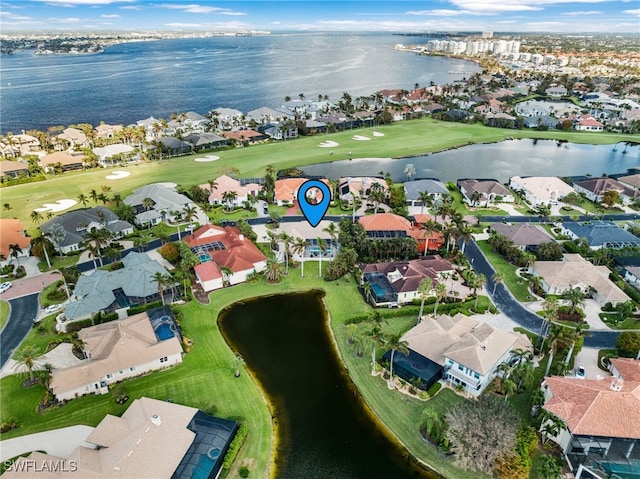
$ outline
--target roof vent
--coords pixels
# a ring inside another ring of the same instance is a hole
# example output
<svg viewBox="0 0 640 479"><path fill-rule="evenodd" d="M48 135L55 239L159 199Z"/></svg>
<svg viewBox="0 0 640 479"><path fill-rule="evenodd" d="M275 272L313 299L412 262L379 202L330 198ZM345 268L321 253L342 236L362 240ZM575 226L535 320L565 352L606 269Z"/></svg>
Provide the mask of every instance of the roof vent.
<svg viewBox="0 0 640 479"><path fill-rule="evenodd" d="M239 235L239 240L242 241L244 241L244 235L242 234Z"/></svg>
<svg viewBox="0 0 640 479"><path fill-rule="evenodd" d="M151 418L151 422L156 426L160 426L161 424L161 419L159 415L152 415Z"/></svg>
<svg viewBox="0 0 640 479"><path fill-rule="evenodd" d="M613 379L611 383L610 389L613 391L618 392L622 390L623 388L623 381L618 379Z"/></svg>

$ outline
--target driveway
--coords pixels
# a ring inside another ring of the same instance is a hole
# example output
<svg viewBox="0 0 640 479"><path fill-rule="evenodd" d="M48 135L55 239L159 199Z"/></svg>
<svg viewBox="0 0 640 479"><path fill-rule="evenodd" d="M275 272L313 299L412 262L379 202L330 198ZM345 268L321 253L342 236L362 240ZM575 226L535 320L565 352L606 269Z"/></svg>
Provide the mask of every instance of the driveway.
<svg viewBox="0 0 640 479"><path fill-rule="evenodd" d="M1 441L0 454L0 460L4 461L21 454L37 450L44 451L51 455L62 458L67 459L78 446L82 445L92 449L95 448L92 444L85 442L86 438L93 432L94 428L89 426L79 425L42 432Z"/></svg>
<svg viewBox="0 0 640 479"><path fill-rule="evenodd" d="M48 285L63 278L57 271L40 274L34 277L26 277L12 282L12 287L8 290L0 295L0 299L8 300L40 292Z"/></svg>

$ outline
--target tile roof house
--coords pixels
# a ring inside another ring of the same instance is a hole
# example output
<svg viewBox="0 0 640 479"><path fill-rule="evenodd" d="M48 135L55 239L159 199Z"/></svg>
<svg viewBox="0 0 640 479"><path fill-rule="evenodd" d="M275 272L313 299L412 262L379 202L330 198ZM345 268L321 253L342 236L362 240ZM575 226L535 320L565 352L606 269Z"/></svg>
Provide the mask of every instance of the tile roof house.
<svg viewBox="0 0 640 479"><path fill-rule="evenodd" d="M297 192L304 182L308 181L308 178L285 178L283 179L279 179L275 181L275 201L280 206L292 204L297 200ZM325 179L319 180L323 182L331 189L329 181ZM313 194L314 191L319 191L312 188L313 189L309 189L308 194ZM320 200L321 196L317 199Z"/></svg>
<svg viewBox="0 0 640 479"><path fill-rule="evenodd" d="M193 145L195 151L199 151L205 149L220 148L228 145L229 143L227 138L208 132L194 133L187 134L184 138L184 140Z"/></svg>
<svg viewBox="0 0 640 479"><path fill-rule="evenodd" d="M560 121L556 118L548 115L543 115L539 114L537 115L530 116L525 119L524 123L527 128L531 128L546 127L550 129L555 129Z"/></svg>
<svg viewBox="0 0 640 479"><path fill-rule="evenodd" d="M633 188L637 190L640 190L640 174L632 174L634 175L629 175L618 177L618 181Z"/></svg>
<svg viewBox="0 0 640 479"><path fill-rule="evenodd" d="M515 246L524 251L526 248L536 249L540 244L554 241L543 229L535 225L526 223L517 223L513 224L501 223L493 223L488 227L492 230L504 236L513 242Z"/></svg>
<svg viewBox="0 0 640 479"><path fill-rule="evenodd" d="M13 161L5 160L0 162L0 176L4 182L7 176L9 179L13 178L17 178L21 175L25 176L29 176L29 169L27 164L19 161Z"/></svg>
<svg viewBox="0 0 640 479"><path fill-rule="evenodd" d="M573 473L587 472L592 477L610 477L635 478L640 468L640 377L638 373L640 361L628 359L611 361L614 377L587 379L554 376L545 378L542 384L542 389L545 394L544 409L560 420L563 424L556 433L546 432L543 425L542 432L551 440L559 445L570 468Z"/></svg>
<svg viewBox="0 0 640 479"><path fill-rule="evenodd" d="M593 221L577 222L568 221L562 223L561 234L567 235L575 240L585 239L591 249L609 248L618 249L628 247L635 247L640 246L640 238L620 227L612 221L598 220Z"/></svg>
<svg viewBox="0 0 640 479"><path fill-rule="evenodd" d="M271 122L258 126L257 130L272 139L281 140L285 140L299 137L298 136L298 129L296 123L274 122Z"/></svg>
<svg viewBox="0 0 640 479"><path fill-rule="evenodd" d="M157 138L157 143L161 144L165 151L166 155L171 156L175 156L187 154L193 152L193 145L190 143L171 136L165 136Z"/></svg>
<svg viewBox="0 0 640 479"><path fill-rule="evenodd" d="M619 303L629 301L629 297L609 279L610 271L606 266L595 266L578 254L563 254L563 261L537 261L530 267L531 273L542 278L542 288L547 294L561 295L572 289L578 288L588 294L592 294L593 297L601 306L609 302L615 305Z"/></svg>
<svg viewBox="0 0 640 479"><path fill-rule="evenodd" d="M57 137L58 138L65 140L69 142L71 147L89 147L90 145L85 133L81 130L77 128L72 128L70 127L63 130Z"/></svg>
<svg viewBox="0 0 640 479"><path fill-rule="evenodd" d="M187 207L193 208L194 204L189 198L184 195L177 193L174 188L171 188L162 184L150 184L134 190L132 194L123 200L125 204L133 206L136 210L136 223L142 226L150 224L155 226L165 220L172 221L175 219L174 211L181 212ZM152 208L147 208L144 203L146 198L150 198L153 204Z"/></svg>
<svg viewBox="0 0 640 479"><path fill-rule="evenodd" d="M121 417L106 415L85 440L86 445L80 445L66 459L39 452L32 452L27 458L19 457L15 466L3 474L3 479L32 479L34 470L40 471L36 476L42 479L53 479L73 477L99 479L139 478L144 479L185 479L197 477L212 478L219 476L225 456L238 428L238 422L210 416L195 408L145 397L134 400Z"/></svg>
<svg viewBox="0 0 640 479"><path fill-rule="evenodd" d="M69 151L58 151L44 156L40 158L41 166L48 172L52 172L57 164L60 163L63 171L67 171L77 169L82 169L84 163L85 157L83 154L70 153Z"/></svg>
<svg viewBox="0 0 640 479"><path fill-rule="evenodd" d="M223 175L215 179L216 186L213 190L208 182L198 186L210 192L208 199L211 205L226 204L223 197L226 192L236 192L237 198L231 202L232 207L236 207L240 206L247 201L250 196L257 197L259 193L263 188L262 184L258 183L259 179L239 180L227 175Z"/></svg>
<svg viewBox="0 0 640 479"><path fill-rule="evenodd" d="M429 233L421 227L420 221L424 223L431 218L427 215L417 215L421 220L413 223L404 217L391 213L378 213L371 215L361 216L358 220L365 230L369 239L374 240L386 240L396 238L404 238L411 237L416 240L419 251L429 250L434 251L438 250L444 243L442 232L436 231Z"/></svg>
<svg viewBox="0 0 640 479"><path fill-rule="evenodd" d="M251 119L262 125L267 123L276 122L282 120L295 120L295 115L289 111L285 109L274 109L267 107L262 107L248 112L246 116Z"/></svg>
<svg viewBox="0 0 640 479"><path fill-rule="evenodd" d="M117 215L103 205L92 208L74 210L61 214L42 224L40 228L43 233L49 233L55 225L61 225L67 235L57 244L53 243L56 250L65 254L83 249L81 245L84 241L84 235L88 232L94 229L107 229L113 234L116 239L133 233L134 227L129 223L119 219Z"/></svg>
<svg viewBox="0 0 640 479"><path fill-rule="evenodd" d="M510 359L512 351L519 349L533 352L533 346L527 337L520 333L503 331L459 313L452 317L443 314L435 318L425 317L401 338L408 343L410 350L440 365L443 369L443 378L456 385L462 385L471 395L478 396L497 374L499 365Z"/></svg>
<svg viewBox="0 0 640 479"><path fill-rule="evenodd" d="M152 325L151 318L153 314L152 310L123 319L116 320L81 329L78 333L86 359L71 367L53 370L49 387L58 400L68 400L88 394L107 394L109 385L122 380L181 363L183 350L179 334L173 334L168 337L159 333ZM162 314L171 315L170 309L165 307Z"/></svg>
<svg viewBox="0 0 640 479"><path fill-rule="evenodd" d="M620 199L623 204L628 204L640 197L640 192L629 186L628 186L613 178L604 177L592 178L587 180L574 182L573 186L576 192L583 194L590 200L597 203L602 202L603 194L610 190L618 192Z"/></svg>
<svg viewBox="0 0 640 479"><path fill-rule="evenodd" d="M199 258L201 263L194 267L197 281L206 292L221 288L227 283L233 285L245 282L250 274L263 271L266 267L267 258L259 249L236 228L231 226L221 227L209 224L203 226L190 235L183 238L190 248ZM233 273L225 277L223 267L229 268Z"/></svg>
<svg viewBox="0 0 640 479"><path fill-rule="evenodd" d="M512 193L499 182L491 179L485 180L467 179L457 181L457 185L461 192L466 203L470 205L481 204L488 206L488 202L502 202L511 203L515 201ZM477 200L471 200L475 192L479 195Z"/></svg>
<svg viewBox="0 0 640 479"><path fill-rule="evenodd" d="M592 117L588 115L582 115L581 119L578 120L574 125L574 129L578 131L603 131L604 127L604 124Z"/></svg>
<svg viewBox="0 0 640 479"><path fill-rule="evenodd" d="M338 191L341 200L350 202L355 197L362 199L368 198L374 184L376 184L387 194L389 188L388 185L384 179L375 177L361 177L343 177L338 180Z"/></svg>
<svg viewBox="0 0 640 479"><path fill-rule="evenodd" d="M424 179L420 180L417 180L405 182L404 185L405 194L407 202L410 206L421 206L420 193L425 192L429 194L434 199L440 199L450 194L444 183L434 179Z"/></svg>
<svg viewBox="0 0 640 479"><path fill-rule="evenodd" d="M418 288L421 281L426 277L430 278L436 285L443 281L443 274L452 274L455 268L449 261L442 259L438 254L414 260L366 264L361 266L364 281L372 286L370 295L373 303L378 306L394 303L403 304L409 303L418 296Z"/></svg>
<svg viewBox="0 0 640 479"><path fill-rule="evenodd" d="M242 129L244 130L227 131L223 131L220 135L230 140L235 140L239 145L243 146L247 144L253 144L270 139L268 136L255 130L251 129Z"/></svg>
<svg viewBox="0 0 640 479"><path fill-rule="evenodd" d="M21 248L22 252L18 253L18 258L29 256L30 248L30 239L26 234L26 229L19 219L0 218L0 266L4 266L8 264L14 259L11 255L12 251L10 245L16 244Z"/></svg>
<svg viewBox="0 0 640 479"><path fill-rule="evenodd" d="M125 162L125 163L139 161L140 159L140 154L136 152L135 148L131 146L119 143L116 143L102 147L98 147L93 149L94 154L97 156L99 164L104 167L111 166Z"/></svg>
<svg viewBox="0 0 640 479"><path fill-rule="evenodd" d="M65 317L70 320L78 320L90 317L98 311L109 312L139 304L147 303L159 299L158 284L153 278L154 273L169 274L167 270L156 261L151 259L146 253L140 253L131 251L122 260L123 268L111 271L97 269L91 275L81 274L72 293L72 301L66 305L64 313ZM163 292L171 287L164 285Z"/></svg>
<svg viewBox="0 0 640 479"><path fill-rule="evenodd" d="M99 138L112 138L116 136L120 132L123 130L123 125L112 125L103 123L95 127L96 135Z"/></svg>
<svg viewBox="0 0 640 479"><path fill-rule="evenodd" d="M524 195L526 200L533 206L546 205L553 204L574 191L573 188L563 181L556 177L525 177L515 176L510 178L509 187L515 191L521 191Z"/></svg>

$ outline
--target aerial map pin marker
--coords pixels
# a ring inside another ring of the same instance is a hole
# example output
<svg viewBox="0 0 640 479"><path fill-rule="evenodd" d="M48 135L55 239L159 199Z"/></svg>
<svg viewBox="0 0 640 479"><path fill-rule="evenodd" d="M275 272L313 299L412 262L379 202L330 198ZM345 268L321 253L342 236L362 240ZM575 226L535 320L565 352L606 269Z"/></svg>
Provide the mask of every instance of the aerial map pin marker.
<svg viewBox="0 0 640 479"><path fill-rule="evenodd" d="M311 226L313 227L317 226L324 216L329 206L331 199L331 195L329 187L321 181L317 180L309 180L303 183L298 191L297 198L301 211ZM318 201L318 198L310 198L306 195L311 188L316 188L322 192L322 199Z"/></svg>

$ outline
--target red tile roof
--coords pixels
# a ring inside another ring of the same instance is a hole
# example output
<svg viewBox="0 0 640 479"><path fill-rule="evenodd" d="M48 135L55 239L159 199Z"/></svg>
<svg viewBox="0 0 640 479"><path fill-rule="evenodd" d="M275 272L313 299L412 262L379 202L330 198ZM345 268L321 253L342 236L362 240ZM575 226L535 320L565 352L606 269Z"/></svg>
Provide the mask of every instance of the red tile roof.
<svg viewBox="0 0 640 479"><path fill-rule="evenodd" d="M404 231L409 232L412 228L411 222L402 216L390 213L381 213L379 214L369 215L360 217L358 221L366 231Z"/></svg>
<svg viewBox="0 0 640 479"><path fill-rule="evenodd" d="M30 239L24 235L25 227L18 219L0 219L0 253L4 258L9 259L11 253L9 245L14 244L18 244L23 250L29 247L30 243Z"/></svg>
<svg viewBox="0 0 640 479"><path fill-rule="evenodd" d="M627 358L613 358L609 360L619 373L622 378L626 381L636 381L640 382L640 360L638 360Z"/></svg>
<svg viewBox="0 0 640 479"><path fill-rule="evenodd" d="M277 201L293 203L295 198L294 196L304 182L308 181L308 178L287 178L285 179L276 180L275 185L275 198ZM320 180L330 187L330 183L325 179ZM320 194L318 201L322 199ZM309 191L313 191L312 187Z"/></svg>
<svg viewBox="0 0 640 479"><path fill-rule="evenodd" d="M201 281L208 281L216 279L222 278L222 274L217 264L213 261L209 261L195 266L194 270L196 274Z"/></svg>
<svg viewBox="0 0 640 479"><path fill-rule="evenodd" d="M597 380L587 380L575 378L553 376L545 378L545 382L553 395L551 399L545 403L544 408L564 421L572 434L625 438L640 439L640 381L623 381L613 378L608 378ZM622 390L616 391L612 389L612 382L618 382L623 385Z"/></svg>

